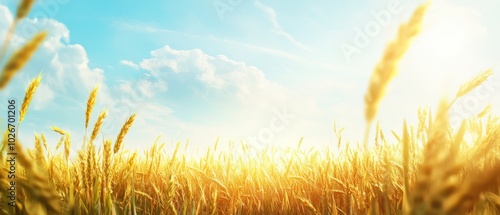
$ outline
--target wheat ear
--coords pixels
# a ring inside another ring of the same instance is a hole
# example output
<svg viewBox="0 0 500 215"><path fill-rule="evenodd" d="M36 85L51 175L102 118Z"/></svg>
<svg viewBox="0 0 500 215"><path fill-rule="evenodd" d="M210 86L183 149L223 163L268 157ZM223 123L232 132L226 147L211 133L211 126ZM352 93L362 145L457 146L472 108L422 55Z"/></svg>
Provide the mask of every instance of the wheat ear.
<svg viewBox="0 0 500 215"><path fill-rule="evenodd" d="M0 78L0 89L3 89L10 81L17 72L22 69L32 56L38 48L45 38L47 34L46 31L38 34L29 42L23 47L14 54L7 62L1 73Z"/></svg>
<svg viewBox="0 0 500 215"><path fill-rule="evenodd" d="M481 112L477 114L477 118L482 118L484 117L491 112L492 108L491 104L488 104Z"/></svg>
<svg viewBox="0 0 500 215"><path fill-rule="evenodd" d="M10 43L16 27L17 25L17 21L14 21L14 23L12 23L7 33L6 37L2 46L0 49L0 63L4 62L3 61L3 59L6 53Z"/></svg>
<svg viewBox="0 0 500 215"><path fill-rule="evenodd" d="M103 162L102 166L104 177L103 181L103 185L101 186L101 190L102 200L104 201L107 197L107 195L111 193L111 187L110 180L108 180L112 177L111 174L111 166L112 146L112 141L108 140L104 142L103 157Z"/></svg>
<svg viewBox="0 0 500 215"><path fill-rule="evenodd" d="M79 169L79 180L80 182L78 186L76 187L80 188L78 190L80 195L85 195L84 192L87 186L86 184L90 182L87 181L86 170L86 154L84 150L79 150L78 153L78 160L80 164Z"/></svg>
<svg viewBox="0 0 500 215"><path fill-rule="evenodd" d="M93 142L97 136L99 132L104 120L107 115L107 110L101 112L94 126L93 133L92 131L90 142Z"/></svg>
<svg viewBox="0 0 500 215"><path fill-rule="evenodd" d="M34 3L34 0L22 0L22 1L17 10L16 17L17 21L18 20L22 19L27 16L28 13L32 7Z"/></svg>
<svg viewBox="0 0 500 215"><path fill-rule="evenodd" d="M42 74L39 74L39 76L37 78L33 79L26 91L25 95L21 108L20 113L20 117L19 122L20 124L23 120L27 112L29 105L30 104L34 94L40 83L42 76Z"/></svg>
<svg viewBox="0 0 500 215"><path fill-rule="evenodd" d="M99 85L95 86L97 87L94 87L90 94L87 102L87 106L85 114L85 128L88 128L88 124L91 116L92 111L96 101L97 94L99 89Z"/></svg>
<svg viewBox="0 0 500 215"><path fill-rule="evenodd" d="M18 7L17 11L16 18L11 25L1 49L0 50L0 63L1 63L4 56L7 51L9 45L13 35L18 22L26 16L30 10L34 2L34 0L23 0L19 6Z"/></svg>
<svg viewBox="0 0 500 215"><path fill-rule="evenodd" d="M493 70L491 69L489 69L479 74L471 80L466 83L462 85L456 94L456 97L461 97L467 94L480 85L485 81L492 75L493 75Z"/></svg>
<svg viewBox="0 0 500 215"><path fill-rule="evenodd" d="M61 136L61 137L57 145L56 146L56 150L55 148L56 152L61 146L64 142L66 133L65 131L55 126L52 126L51 129L55 132L60 134Z"/></svg>
<svg viewBox="0 0 500 215"><path fill-rule="evenodd" d="M45 133L41 133L41 138L43 145L45 149L45 150L49 150L48 147L46 138L44 134Z"/></svg>
<svg viewBox="0 0 500 215"><path fill-rule="evenodd" d="M95 153L94 152L95 149L91 141L87 146L86 157L86 171L85 175L86 179L86 191L87 201L90 201L89 198L92 198L93 191L94 179L94 175L93 171L95 171L94 158Z"/></svg>
<svg viewBox="0 0 500 215"><path fill-rule="evenodd" d="M396 39L392 42L389 45L386 49L382 59L376 67L371 77L367 93L365 95L365 118L367 122L367 127L365 135L365 145L367 145L370 127L377 113L379 104L385 94L390 81L397 75L397 69L399 62L409 47L411 41L420 31L422 21L429 4L427 3L418 7L411 18L408 23L401 25Z"/></svg>
<svg viewBox="0 0 500 215"><path fill-rule="evenodd" d="M55 126L51 126L51 129L55 132L61 134L59 135L64 135L67 133L65 131L60 128Z"/></svg>
<svg viewBox="0 0 500 215"><path fill-rule="evenodd" d="M43 150L41 137L37 134L35 134L35 152L36 150L35 156L38 167L44 167L45 161L44 152Z"/></svg>
<svg viewBox="0 0 500 215"><path fill-rule="evenodd" d="M474 89L479 86L483 83L492 75L493 75L493 69L489 69L479 74L475 77L467 82L461 85L455 96L454 100L450 103L450 106L459 98L464 96L469 93Z"/></svg>
<svg viewBox="0 0 500 215"><path fill-rule="evenodd" d="M134 114L130 116L122 127L120 132L116 140L114 148L114 153L117 153L120 148L124 138L128 132L135 119L136 115L137 114Z"/></svg>

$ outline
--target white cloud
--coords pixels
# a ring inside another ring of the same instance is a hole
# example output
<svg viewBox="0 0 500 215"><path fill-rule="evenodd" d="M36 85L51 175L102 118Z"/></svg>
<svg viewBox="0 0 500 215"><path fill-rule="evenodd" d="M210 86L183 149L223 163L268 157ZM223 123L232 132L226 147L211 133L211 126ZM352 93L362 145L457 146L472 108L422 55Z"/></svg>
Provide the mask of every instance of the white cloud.
<svg viewBox="0 0 500 215"><path fill-rule="evenodd" d="M109 104L114 102L104 81L104 70L90 67L88 58L84 47L78 44L69 44L70 38L70 32L64 24L52 19L32 19L28 18L20 22L12 39L10 51L15 50L32 38L34 34L43 30L48 32L48 36L27 65L13 79L11 83L0 97L13 97L22 99L26 84L43 70L43 77L32 102L28 113L23 131L29 134L31 130L35 132L46 132L49 139L52 132L48 132L49 126L55 125L65 128L77 128L70 130L74 139L79 139L84 136L79 122L83 122L83 114L86 100L92 87L100 83L101 87L98 98L98 104ZM8 28L11 24L13 15L6 6L0 5L0 38L4 38ZM25 141L29 147L32 141ZM21 134L21 138L27 138Z"/></svg>
<svg viewBox="0 0 500 215"><path fill-rule="evenodd" d="M37 65L31 63L18 75L23 79L29 79L42 70L44 70L44 77L42 81L47 81L49 86L58 91L69 91L74 90L82 92L82 88L87 90L104 81L103 70L96 68L88 68L89 61L84 47L78 44L69 44L69 31L65 25L53 19L24 19L16 29L16 33L13 37L10 50L12 50L24 44L33 37L34 34L43 30L49 33L45 41L39 49L33 60L33 61L42 62ZM7 28L12 20L12 13L4 6L0 6L0 10L3 17L0 26L4 30L0 32L0 36L4 37Z"/></svg>
<svg viewBox="0 0 500 215"><path fill-rule="evenodd" d="M125 66L126 66L135 70L138 70L139 69L139 65L138 65L135 63L131 61L125 60L121 60L120 63Z"/></svg>
<svg viewBox="0 0 500 215"><path fill-rule="evenodd" d="M255 67L246 65L245 63L234 61L222 55L216 56L210 56L198 49L188 50L175 50L167 46L151 52L152 57L148 59L144 59L140 64L141 68L149 71L151 76L152 80L166 82L168 76L170 81L177 81L189 84L197 85L206 90L206 92L215 94L222 93L227 96L227 99L236 99L245 104L250 105L261 105L269 107L272 102L281 100L286 92L285 88L266 79L264 73ZM150 91L158 90L160 85L151 83L146 86L151 86Z"/></svg>

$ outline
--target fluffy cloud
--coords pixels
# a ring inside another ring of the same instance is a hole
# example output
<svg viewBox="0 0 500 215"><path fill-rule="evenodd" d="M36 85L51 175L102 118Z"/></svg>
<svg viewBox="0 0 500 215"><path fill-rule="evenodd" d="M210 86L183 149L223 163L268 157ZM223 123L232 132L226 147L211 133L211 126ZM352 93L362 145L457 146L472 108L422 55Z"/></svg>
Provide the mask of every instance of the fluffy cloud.
<svg viewBox="0 0 500 215"><path fill-rule="evenodd" d="M286 89L280 85L272 82L267 79L262 71L255 67L247 65L243 62L238 62L230 59L223 55L215 56L208 55L198 49L190 50L175 50L167 46L151 52L151 58L145 59L140 62L140 68L148 71L152 81L148 84L150 92L152 91L159 90L160 85L153 83L162 82L172 82L185 83L191 85L193 90L198 89L211 94L222 94L231 100L236 100L246 105L265 107L271 107L276 102L282 101L286 93Z"/></svg>
<svg viewBox="0 0 500 215"><path fill-rule="evenodd" d="M50 126L55 125L71 131L73 138L78 139L83 136L82 128L84 105L90 89L101 82L101 91L98 98L100 103L109 104L113 102L109 93L108 88L104 81L104 70L89 67L89 60L83 46L76 44L70 44L70 32L64 24L52 19L32 19L28 18L19 23L12 38L11 47L9 47L9 54L30 40L35 34L43 30L48 32L48 36L31 60L21 72L15 76L11 83L0 97L4 99L9 98L17 98L20 102L24 96L24 91L30 81L40 73L44 75L31 104L30 110L25 120L25 125L23 132L26 136L21 135L21 142L24 138L31 139L28 134L35 132L46 132L48 140L57 139L48 132ZM6 32L13 20L13 15L7 7L0 5L0 38L5 38ZM29 147L32 141L25 141Z"/></svg>
<svg viewBox="0 0 500 215"><path fill-rule="evenodd" d="M36 74L42 71L44 75L42 87L46 93L57 91L59 95L64 91L68 94L85 94L95 85L104 81L103 69L91 68L88 65L89 61L85 50L81 45L75 44L69 44L69 31L66 26L61 23L51 19L25 19L19 24L17 28L11 44L12 46L11 50L21 46L31 39L35 33L42 29L48 32L48 36L32 60L20 74L18 79L25 80L29 80L37 75ZM12 13L4 6L0 6L0 16L4 16L0 20L0 27L2 30L0 34L2 38L5 36L5 31L12 22ZM55 96L45 96L45 99L53 99ZM45 104L51 101L45 100Z"/></svg>

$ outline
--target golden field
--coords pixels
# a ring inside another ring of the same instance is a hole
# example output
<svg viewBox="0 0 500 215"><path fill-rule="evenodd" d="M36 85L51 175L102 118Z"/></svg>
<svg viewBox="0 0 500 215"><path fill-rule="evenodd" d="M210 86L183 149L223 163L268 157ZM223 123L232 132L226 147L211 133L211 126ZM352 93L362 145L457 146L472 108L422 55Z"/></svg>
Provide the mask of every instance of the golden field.
<svg viewBox="0 0 500 215"><path fill-rule="evenodd" d="M386 132L375 126L375 139L368 138L387 87L397 74L398 63L410 46L412 39L418 35L428 4L418 7L408 23L402 24L397 37L387 48L371 77L365 99L366 111L366 125L365 145L376 145L370 149L347 145L343 151L328 149L305 149L300 142L288 148L267 148L257 154L252 154L246 145L230 145L235 150L243 150L243 154L238 155L218 149L218 143L209 148L205 156L197 159L186 158L181 149L186 145L178 144L174 152L164 150L164 144L156 143L142 154L126 151L123 146L128 132L133 126L136 115L128 117L116 137L100 137L99 132L107 115L106 111L99 113L96 122L90 122L99 92L98 85L90 93L85 113L85 138L76 155L71 155L71 132L53 126L53 131L62 135L55 150L51 150L43 134L35 134L33 149L22 149L22 144L14 140L16 156L16 200L14 205L9 205L9 188L12 182L9 172L9 148L12 144L9 134L15 133L28 112L29 104L43 76L33 79L19 108L19 118L14 130L9 130L5 133L2 144L0 180L0 214L408 214L500 214L500 117L490 114L491 106L486 107L481 113L464 121L457 130L450 126L448 112L453 103L479 86L493 74L492 70L485 71L460 87L454 98L442 101L437 110L417 109L418 123L412 126L402 121L402 133ZM6 87L15 74L21 70L45 38L43 31L17 51L7 60L0 76L0 90ZM22 0L11 33L17 22L25 17L34 1ZM0 61L4 58L9 42L8 37L2 46ZM339 137L339 146L349 141L341 141L341 132L335 126L334 131ZM393 136L397 143L388 142L388 135Z"/></svg>

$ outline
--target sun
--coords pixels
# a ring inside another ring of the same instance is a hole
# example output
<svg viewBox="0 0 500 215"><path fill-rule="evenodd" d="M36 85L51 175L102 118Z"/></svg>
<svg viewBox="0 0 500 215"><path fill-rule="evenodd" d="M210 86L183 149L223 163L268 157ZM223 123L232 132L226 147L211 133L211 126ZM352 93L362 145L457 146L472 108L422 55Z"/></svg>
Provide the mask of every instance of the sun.
<svg viewBox="0 0 500 215"><path fill-rule="evenodd" d="M450 60L455 59L466 53L471 48L475 46L474 42L483 31L481 25L476 21L478 17L475 13L465 8L452 8L448 6L440 6L446 8L428 18L433 20L427 26L423 26L423 30L421 36L422 43L425 44L426 49L433 50L425 53L433 57L445 60Z"/></svg>
<svg viewBox="0 0 500 215"><path fill-rule="evenodd" d="M406 62L402 63L400 70L405 72L400 73L403 78L416 86L425 86L425 88L418 91L415 95L419 97L419 104L431 105L429 101L438 101L442 96L455 94L456 88L475 74L485 68L479 67L477 63L482 59L478 59L484 47L483 41L487 38L488 32L481 20L481 16L478 11L462 6L454 6L444 2L436 2L431 5L429 13L423 23L419 37L415 39L414 45L409 52Z"/></svg>

